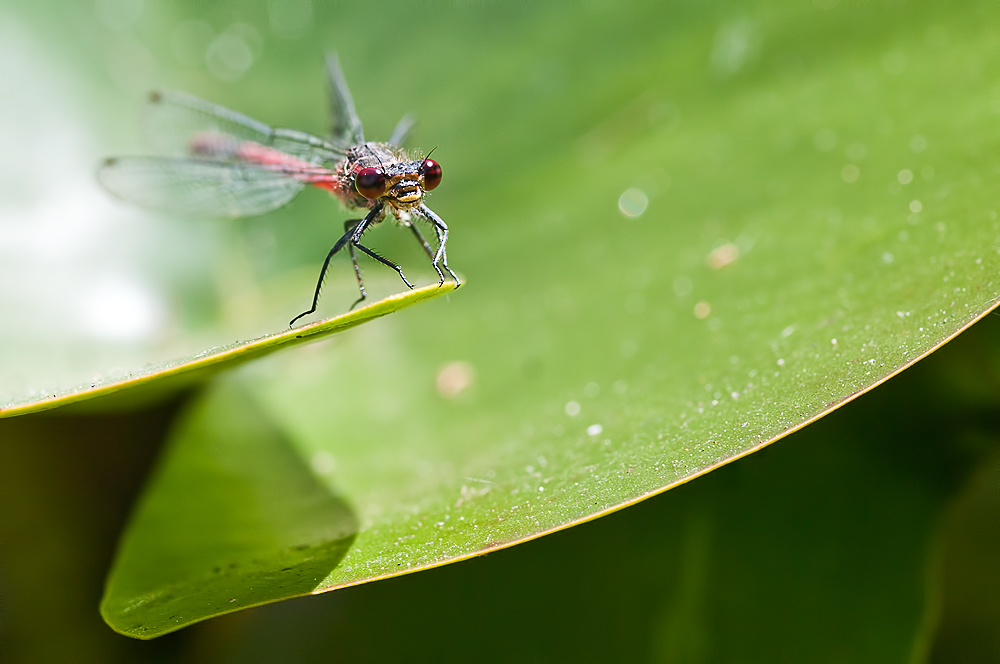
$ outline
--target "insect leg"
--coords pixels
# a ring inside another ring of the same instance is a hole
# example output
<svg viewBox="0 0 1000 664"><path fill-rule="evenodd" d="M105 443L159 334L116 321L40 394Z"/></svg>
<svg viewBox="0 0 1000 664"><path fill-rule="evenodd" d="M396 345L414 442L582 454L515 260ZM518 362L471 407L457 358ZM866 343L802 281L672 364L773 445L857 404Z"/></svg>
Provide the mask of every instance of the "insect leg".
<svg viewBox="0 0 1000 664"><path fill-rule="evenodd" d="M385 265L395 270L400 276L404 282L409 288L413 289L415 286L408 281L400 266L379 255L356 241L352 243L359 249L371 257Z"/></svg>
<svg viewBox="0 0 1000 664"><path fill-rule="evenodd" d="M313 299L311 308L292 319L289 325L291 328L297 320L316 311L320 294L328 267L334 255L340 251L344 246L357 241L372 222L377 219L382 211L382 203L375 205L364 219L359 222L356 226L342 236L330 250L322 266Z"/></svg>
<svg viewBox="0 0 1000 664"><path fill-rule="evenodd" d="M410 229L424 249L428 256L433 260L435 255L434 250L429 245L415 225L411 222L406 222L406 224Z"/></svg>
<svg viewBox="0 0 1000 664"><path fill-rule="evenodd" d="M456 287L461 286L461 281L449 266L447 260L446 245L448 234L448 227L436 214L424 205L422 203L419 207L421 214L433 224L439 241L439 245L436 255L432 258L434 266L440 277L440 283L444 283L444 278L438 265L443 265L444 269L452 276L456 283Z"/></svg>
<svg viewBox="0 0 1000 664"><path fill-rule="evenodd" d="M349 311L356 307L360 303L366 299L367 295L364 286L359 266L357 261L353 243L349 242L347 246L360 291L360 297L350 306ZM354 219L352 220L346 220L344 224L345 232L351 232L363 221L360 219Z"/></svg>

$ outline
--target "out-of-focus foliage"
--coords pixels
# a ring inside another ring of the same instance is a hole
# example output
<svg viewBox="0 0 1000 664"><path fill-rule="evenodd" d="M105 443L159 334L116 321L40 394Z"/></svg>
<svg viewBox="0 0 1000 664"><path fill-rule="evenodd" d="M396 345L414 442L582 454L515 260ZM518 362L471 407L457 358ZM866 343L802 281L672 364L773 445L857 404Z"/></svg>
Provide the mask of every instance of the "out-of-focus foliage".
<svg viewBox="0 0 1000 664"><path fill-rule="evenodd" d="M677 484L783 434L876 383L937 345L992 306L998 294L997 146L999 134L995 21L983 5L921 2L870 4L768 2L709 6L694 2L572 6L314 5L289 0L257 6L175 4L149 7L124 28L99 11L63 8L58 21L21 9L21 24L36 26L58 61L94 84L78 97L86 119L113 108L112 121L91 120L90 134L109 136L98 151L129 151L120 129L139 87L180 87L273 123L323 131L322 49L338 49L369 137L385 136L404 110L420 115L417 147L438 147L446 178L430 203L452 227L452 264L471 277L468 291L340 335L335 342L288 352L248 367L234 378L330 493L346 500L359 527L350 551L313 589L321 590L444 563L579 522ZM242 226L165 220L115 209L114 214L164 238L149 258L150 235L137 234L118 251L161 299L155 332L120 338L105 314L65 328L55 341L7 325L3 348L20 348L17 367L0 389L50 389L73 358L76 375L162 360L274 329L305 291L340 222L331 203L318 194ZM105 616L118 629L150 636L178 625L141 600L173 584L209 579L211 540L187 549L170 546L190 523L190 513L161 507L220 497L205 486L191 441L209 441L230 414L214 386L190 406L200 415L172 432L165 459L146 496L127 531L105 601ZM934 518L949 492L880 476L883 466L861 457L858 481L892 520L894 500L914 499L915 509L874 555L900 573L884 582L905 584L931 556ZM930 611L915 580L888 611L884 640L854 641L850 650L888 658L929 649ZM388 231L372 238L392 257L417 262L419 250ZM323 304L335 311L349 302L350 270L344 261ZM173 551L170 569L191 569L171 580L142 567L158 551ZM660 653L709 653L678 637L667 629ZM83 280L48 290L87 303ZM905 453L894 447L885 467L911 472ZM703 496L704 523L731 523ZM282 570L285 542L262 561ZM227 611L216 601L181 622ZM850 432L877 431L892 437L899 428L861 425ZM736 506L771 494L747 487ZM709 535L675 525L681 542ZM202 34L204 58L184 61ZM757 570L750 552L731 569ZM740 577L754 597L762 578ZM212 462L239 473L238 457ZM387 292L398 284L375 277L376 288ZM667 549L666 558L682 560L684 548ZM806 510L787 517L801 527ZM236 603L263 601L249 592Z"/></svg>
<svg viewBox="0 0 1000 664"><path fill-rule="evenodd" d="M158 490L150 493L137 509L137 522L119 556L122 566L112 571L103 613L129 625L120 629L136 636L159 633L165 623L176 629L209 614L225 613L282 597L310 592L349 551L358 526L351 508L321 484L302 460L252 403L231 386L223 386L178 424L172 453L154 480Z"/></svg>

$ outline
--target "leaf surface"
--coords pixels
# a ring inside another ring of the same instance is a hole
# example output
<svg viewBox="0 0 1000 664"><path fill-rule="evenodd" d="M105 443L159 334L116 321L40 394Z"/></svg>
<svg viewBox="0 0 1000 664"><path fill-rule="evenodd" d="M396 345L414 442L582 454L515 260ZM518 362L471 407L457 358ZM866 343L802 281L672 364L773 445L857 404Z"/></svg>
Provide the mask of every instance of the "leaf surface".
<svg viewBox="0 0 1000 664"><path fill-rule="evenodd" d="M239 388L224 382L182 416L169 443L170 455L152 480L134 515L133 525L120 547L100 611L116 630L135 637L148 638L204 618L303 593L314 587L347 554L357 530L357 519L349 506L319 483L281 434Z"/></svg>
<svg viewBox="0 0 1000 664"><path fill-rule="evenodd" d="M233 343L201 352L194 356L139 368L122 376L99 378L89 384L37 396L27 396L10 401L0 408L0 418L16 416L50 409L126 391L119 401L129 404L142 399L157 398L159 393L168 392L203 381L216 373L271 353L278 349L324 338L422 301L453 291L456 287L452 281L440 286L436 284L391 296L356 310L338 316L249 340ZM134 389L141 390L138 395L133 394Z"/></svg>
<svg viewBox="0 0 1000 664"><path fill-rule="evenodd" d="M539 8L517 32L529 44L521 68L510 60L508 42L490 31L498 17L485 7L470 18L430 14L421 19L450 36L435 43L447 74L410 91L431 110L427 132L448 146L449 192L432 206L452 225L451 264L470 273L475 287L456 307L424 307L406 320L389 319L342 337L342 345L289 352L249 367L241 379L330 490L349 499L360 524L351 552L312 590L323 591L428 568L503 548L621 509L759 449L838 407L930 353L994 307L1000 296L1000 222L997 218L1000 131L993 91L1000 72L989 54L999 35L983 9L970 5L801 6L777 2L731 11L684 3L636 5L634 12L584 12L568 23L562 13ZM359 105L392 66L383 66L352 92ZM348 26L371 19L360 10L322 19ZM338 35L349 48L359 38L344 27Z"/></svg>

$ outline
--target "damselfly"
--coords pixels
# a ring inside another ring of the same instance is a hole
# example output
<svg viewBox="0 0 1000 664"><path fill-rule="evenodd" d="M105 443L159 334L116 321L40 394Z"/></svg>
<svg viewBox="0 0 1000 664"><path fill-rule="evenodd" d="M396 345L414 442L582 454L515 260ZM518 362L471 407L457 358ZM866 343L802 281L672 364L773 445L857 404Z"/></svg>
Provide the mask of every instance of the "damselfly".
<svg viewBox="0 0 1000 664"><path fill-rule="evenodd" d="M352 308L367 297L354 249L395 270L409 288L413 288L401 267L360 243L364 232L390 215L411 230L431 260L442 285L445 280L443 269L460 285L460 280L448 265L446 249L448 226L424 204L425 193L441 184L442 167L427 155L413 160L401 146L414 121L408 116L400 120L387 143L367 142L336 55L326 56L332 123L331 137L323 138L295 130L272 128L234 111L180 92L153 92L150 97L145 118L150 141L166 156L136 156L108 158L99 170L99 180L106 189L123 199L147 207L194 215L238 217L262 214L288 204L307 184L333 193L348 209L367 211L364 217L344 222L344 233L331 248L322 266L310 309L293 318L289 325L316 311L323 282L333 256L347 247L361 294ZM414 223L417 219L429 223L437 236L437 249L431 248Z"/></svg>

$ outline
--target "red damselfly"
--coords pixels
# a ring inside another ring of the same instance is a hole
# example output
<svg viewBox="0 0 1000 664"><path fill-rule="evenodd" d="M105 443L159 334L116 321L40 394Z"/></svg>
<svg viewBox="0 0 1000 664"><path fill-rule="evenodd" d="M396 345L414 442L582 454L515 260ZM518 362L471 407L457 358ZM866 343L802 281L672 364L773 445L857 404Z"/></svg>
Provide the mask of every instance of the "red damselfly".
<svg viewBox="0 0 1000 664"><path fill-rule="evenodd" d="M424 204L425 193L441 184L442 167L427 155L414 159L401 146L414 121L408 116L402 119L387 142L367 142L336 55L327 56L332 126L329 139L299 131L270 127L241 114L181 92L152 92L145 116L147 134L162 156L133 156L108 158L97 173L100 181L112 194L138 205L185 214L208 216L241 217L262 214L287 204L307 185L332 192L348 209L365 211L365 216L344 222L345 231L324 259L310 309L293 318L289 325L316 311L323 282L333 256L347 247L361 294L352 308L367 297L354 249L395 270L409 288L413 288L401 267L360 243L364 232L390 215L411 230L431 260L442 285L445 280L443 269L460 285L446 258L447 225ZM431 247L414 224L418 219L429 224L437 236L437 249Z"/></svg>

